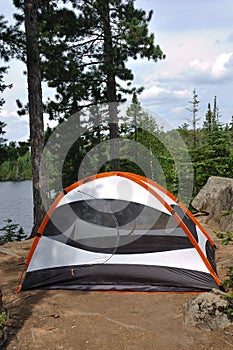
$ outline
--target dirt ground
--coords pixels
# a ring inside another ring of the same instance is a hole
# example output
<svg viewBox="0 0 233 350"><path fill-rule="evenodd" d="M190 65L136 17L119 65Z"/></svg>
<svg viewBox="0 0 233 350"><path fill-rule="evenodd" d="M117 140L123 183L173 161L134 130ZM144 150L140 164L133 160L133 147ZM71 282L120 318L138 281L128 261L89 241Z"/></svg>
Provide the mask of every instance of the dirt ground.
<svg viewBox="0 0 233 350"><path fill-rule="evenodd" d="M7 307L10 317L8 323L8 340L3 350L57 350L61 349L72 350L116 350L177 350L195 349L216 350L226 350L233 349L233 325L223 330L210 332L184 325L183 304L194 298L195 294L151 294L96 292L85 292L61 290L55 291L32 291L15 294L15 288L31 243L31 240L18 243L8 243L0 247L0 288L2 288L4 306ZM233 265L233 245L223 246L220 241L205 223L205 218L201 217L199 220L207 230L216 243L217 247L217 263L219 275L222 281L226 278L228 267Z"/></svg>

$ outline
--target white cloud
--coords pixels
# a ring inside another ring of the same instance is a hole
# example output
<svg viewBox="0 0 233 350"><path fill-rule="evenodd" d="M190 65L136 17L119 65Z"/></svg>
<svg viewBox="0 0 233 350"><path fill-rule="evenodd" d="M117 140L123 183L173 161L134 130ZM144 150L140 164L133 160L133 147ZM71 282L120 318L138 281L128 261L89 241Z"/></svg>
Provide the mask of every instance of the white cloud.
<svg viewBox="0 0 233 350"><path fill-rule="evenodd" d="M154 102L159 101L160 103L163 102L167 104L170 104L175 102L176 101L185 100L189 99L191 95L191 91L190 91L186 89L175 89L172 85L165 88L155 85L145 90L144 90L140 96L141 99L146 102L147 101L151 101L153 100Z"/></svg>
<svg viewBox="0 0 233 350"><path fill-rule="evenodd" d="M196 59L190 62L188 69L183 73L190 78L191 76L196 82L203 83L209 83L213 82L224 83L227 81L233 81L233 51L228 53L222 53L215 58L215 60L202 60Z"/></svg>
<svg viewBox="0 0 233 350"><path fill-rule="evenodd" d="M185 99L183 98L187 99L190 98L191 94L191 91L185 89L183 90L177 90L173 91L173 95L178 98L181 99L179 98Z"/></svg>
<svg viewBox="0 0 233 350"><path fill-rule="evenodd" d="M3 129L7 132L3 136L6 137L8 141L27 141L29 136L29 128L28 117L27 115L23 116L18 116L16 112L11 112L7 110L2 110L0 115L0 119L1 121L6 123L7 124L5 128Z"/></svg>
<svg viewBox="0 0 233 350"><path fill-rule="evenodd" d="M164 96L168 94L168 90L164 89L166 88L161 88L157 86L153 86L149 88L144 90L141 95L141 98L146 100L151 99L155 99L153 98Z"/></svg>

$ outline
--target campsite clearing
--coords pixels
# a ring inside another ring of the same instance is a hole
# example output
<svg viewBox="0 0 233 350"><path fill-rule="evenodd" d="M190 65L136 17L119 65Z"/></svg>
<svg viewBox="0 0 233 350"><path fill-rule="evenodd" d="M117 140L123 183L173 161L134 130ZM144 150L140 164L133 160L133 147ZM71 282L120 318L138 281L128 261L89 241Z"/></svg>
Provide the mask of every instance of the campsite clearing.
<svg viewBox="0 0 233 350"><path fill-rule="evenodd" d="M226 350L233 349L233 326L221 331L208 332L192 327L185 326L183 315L183 304L194 297L194 294L149 294L75 291L67 290L47 291L39 290L23 292L18 294L14 293L21 270L31 244L31 240L17 243L8 243L1 247L0 258L0 284L3 294L3 301L8 310L10 315L8 333L8 342L3 350L56 350L60 349L73 350L110 350L140 350L144 348L151 350L187 350L193 347L199 349ZM205 224L205 218L200 218L201 224L205 226L212 238L217 243L217 263L220 280L225 278L229 264L232 259L233 246L223 246Z"/></svg>

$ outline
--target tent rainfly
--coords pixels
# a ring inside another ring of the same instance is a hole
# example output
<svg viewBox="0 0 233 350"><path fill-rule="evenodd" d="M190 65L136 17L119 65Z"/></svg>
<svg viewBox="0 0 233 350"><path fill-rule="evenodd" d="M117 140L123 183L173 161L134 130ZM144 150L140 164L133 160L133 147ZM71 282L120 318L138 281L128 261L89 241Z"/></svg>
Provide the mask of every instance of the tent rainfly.
<svg viewBox="0 0 233 350"><path fill-rule="evenodd" d="M50 289L101 290L153 292L180 292L207 291L213 288L220 288L220 281L216 271L214 243L205 231L193 216L174 196L161 186L147 178L126 172L108 172L87 177L73 184L60 193L43 220L37 235L34 240L16 291L35 289Z"/></svg>

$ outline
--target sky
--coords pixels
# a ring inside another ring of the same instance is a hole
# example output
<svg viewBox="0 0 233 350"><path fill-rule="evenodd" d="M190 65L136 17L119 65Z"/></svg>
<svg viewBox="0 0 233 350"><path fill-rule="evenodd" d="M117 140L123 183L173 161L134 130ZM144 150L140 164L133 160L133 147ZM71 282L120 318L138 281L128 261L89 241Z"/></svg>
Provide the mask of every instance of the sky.
<svg viewBox="0 0 233 350"><path fill-rule="evenodd" d="M139 98L141 104L152 112L168 122L171 127L177 127L183 124L191 122L191 114L188 110L195 88L200 102L198 114L200 118L199 124L201 127L209 102L213 106L214 96L217 96L217 102L222 123L230 122L233 110L233 0L225 0L136 0L135 5L148 11L153 8L153 16L149 28L155 35L155 43L159 44L166 56L165 60L155 62L144 60L128 60L128 67L132 69L134 76L134 84L145 88ZM28 116L19 117L16 112L17 108L15 101L18 98L27 103L27 87L26 78L23 74L24 67L21 63L13 61L5 79L6 83L13 83L13 88L4 92L5 103L0 114L0 120L7 123L5 138L11 141L27 140L29 135ZM10 1L0 0L0 12L10 19L14 8ZM48 90L44 85L44 93L48 94Z"/></svg>

